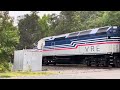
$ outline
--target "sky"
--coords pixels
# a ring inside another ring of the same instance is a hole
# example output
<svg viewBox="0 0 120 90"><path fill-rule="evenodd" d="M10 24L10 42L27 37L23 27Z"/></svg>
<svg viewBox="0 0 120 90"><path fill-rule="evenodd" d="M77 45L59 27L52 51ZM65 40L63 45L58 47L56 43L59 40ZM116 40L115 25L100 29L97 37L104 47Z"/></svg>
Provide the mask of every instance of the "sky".
<svg viewBox="0 0 120 90"><path fill-rule="evenodd" d="M25 14L30 14L30 11L9 11L9 15L12 17L14 17L14 24L17 25L17 17ZM42 16L45 14L53 14L51 13L59 14L61 12L59 11L39 11L38 15L41 17Z"/></svg>

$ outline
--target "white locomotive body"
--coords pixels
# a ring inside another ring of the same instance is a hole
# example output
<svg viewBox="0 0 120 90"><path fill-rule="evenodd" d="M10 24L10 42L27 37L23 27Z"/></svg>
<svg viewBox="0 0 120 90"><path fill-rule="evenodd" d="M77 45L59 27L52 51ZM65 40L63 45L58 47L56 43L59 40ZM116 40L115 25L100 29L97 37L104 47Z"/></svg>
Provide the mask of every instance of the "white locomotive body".
<svg viewBox="0 0 120 90"><path fill-rule="evenodd" d="M46 59L50 58L51 59L47 61L54 59L54 63L55 62L59 61L59 58L64 57L64 58L69 57L72 62L73 60L73 56L75 60L77 56L77 62L78 60L79 62L78 58L82 58L88 61L91 61L92 62L90 59L88 60L88 58L93 58L92 59L95 57L96 59L96 56L100 58L104 56L105 59L109 59L110 55L112 55L116 56L112 58L119 58L120 48L120 27L114 26L108 26L104 27L98 28L87 30L85 30L77 32L69 33L61 35L48 37L42 39L46 40L45 41L45 45L43 49L43 55L45 60L46 57ZM111 65L114 66L114 63ZM38 49L40 49L39 47ZM72 56L72 60L71 58ZM87 59L85 59L86 57ZM110 61L109 63L111 63ZM98 62L98 59L97 60Z"/></svg>

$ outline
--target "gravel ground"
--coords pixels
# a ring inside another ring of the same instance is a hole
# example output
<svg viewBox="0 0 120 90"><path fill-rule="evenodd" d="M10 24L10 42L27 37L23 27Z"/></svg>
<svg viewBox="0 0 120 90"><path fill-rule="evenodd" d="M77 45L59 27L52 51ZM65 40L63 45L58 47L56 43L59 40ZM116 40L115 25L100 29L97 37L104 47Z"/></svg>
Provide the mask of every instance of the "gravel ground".
<svg viewBox="0 0 120 90"><path fill-rule="evenodd" d="M112 67L107 68L99 67L100 68L94 67L89 67L78 65L59 65L55 66L51 65L52 66L43 66L43 70L45 71L49 71L58 72L58 74L54 75L42 76L38 76L30 77L32 76L28 77L12 77L13 80L14 79L120 79L120 68L110 68ZM7 78L10 79L11 79L11 78Z"/></svg>

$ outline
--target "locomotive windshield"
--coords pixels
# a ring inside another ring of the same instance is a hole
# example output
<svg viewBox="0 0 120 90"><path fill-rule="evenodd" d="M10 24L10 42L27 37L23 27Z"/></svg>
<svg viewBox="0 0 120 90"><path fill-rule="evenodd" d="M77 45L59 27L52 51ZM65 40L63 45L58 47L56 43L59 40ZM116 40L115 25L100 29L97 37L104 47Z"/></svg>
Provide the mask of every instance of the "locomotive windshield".
<svg viewBox="0 0 120 90"><path fill-rule="evenodd" d="M69 37L77 36L79 33L79 32L76 32L69 34L68 38Z"/></svg>
<svg viewBox="0 0 120 90"><path fill-rule="evenodd" d="M97 33L106 33L109 27L106 27L98 29Z"/></svg>
<svg viewBox="0 0 120 90"><path fill-rule="evenodd" d="M108 36L113 37L120 37L120 27L114 27L114 26L108 30L108 33L107 31Z"/></svg>
<svg viewBox="0 0 120 90"><path fill-rule="evenodd" d="M88 30L86 31L80 32L80 35L79 36L85 35L89 34L92 30Z"/></svg>
<svg viewBox="0 0 120 90"><path fill-rule="evenodd" d="M60 40L64 40L66 38L64 37L61 37L53 39L56 41Z"/></svg>

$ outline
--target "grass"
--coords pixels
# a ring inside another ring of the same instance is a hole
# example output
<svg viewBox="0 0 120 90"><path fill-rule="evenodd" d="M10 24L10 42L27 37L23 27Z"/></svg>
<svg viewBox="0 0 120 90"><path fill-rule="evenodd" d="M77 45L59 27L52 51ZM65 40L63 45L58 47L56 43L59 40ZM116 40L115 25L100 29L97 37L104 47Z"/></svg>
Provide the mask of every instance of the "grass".
<svg viewBox="0 0 120 90"><path fill-rule="evenodd" d="M29 76L42 76L47 75L58 74L54 72L43 71L39 72L22 72L18 71L20 72L10 72L0 73L0 77L8 78L12 77L16 77Z"/></svg>

